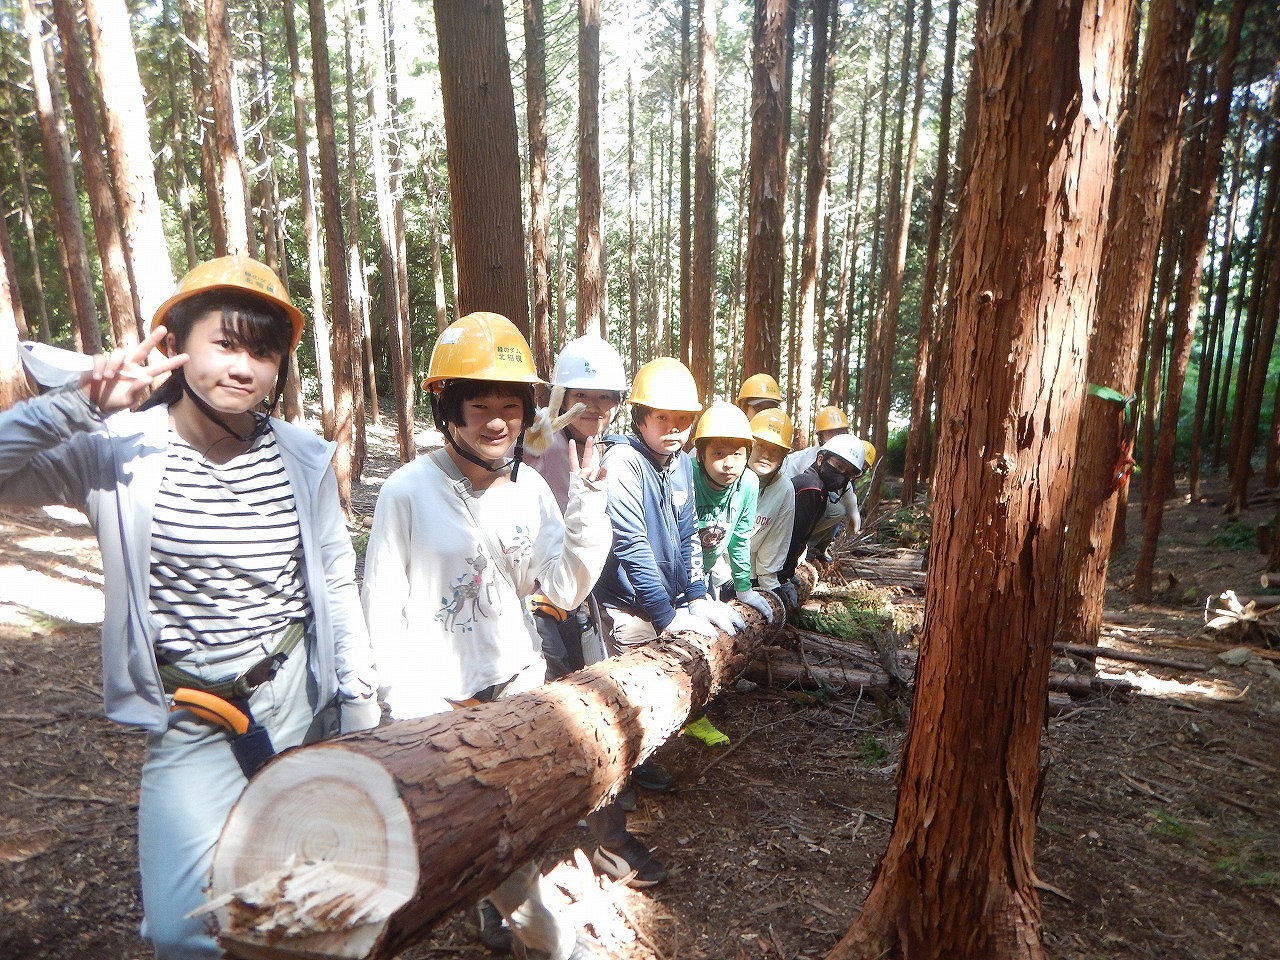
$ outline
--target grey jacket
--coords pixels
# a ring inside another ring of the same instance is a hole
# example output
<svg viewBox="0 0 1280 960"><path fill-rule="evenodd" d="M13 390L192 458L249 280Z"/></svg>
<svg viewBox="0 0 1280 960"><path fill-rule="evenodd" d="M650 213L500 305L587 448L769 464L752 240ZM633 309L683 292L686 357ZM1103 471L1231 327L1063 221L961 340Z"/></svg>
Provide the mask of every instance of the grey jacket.
<svg viewBox="0 0 1280 960"><path fill-rule="evenodd" d="M106 613L102 631L103 691L106 713L111 719L160 731L165 728L169 711L154 652L156 628L149 615L149 577L152 512L166 464L168 409L162 405L138 412L122 412L104 420L79 387L70 386L21 403L0 415L0 502L34 506L62 504L84 510L97 534L103 562ZM378 686L354 577L354 552L343 522L331 460L333 446L308 431L277 420L272 426L295 500L304 556L304 573L317 639L310 665L323 705L340 692L345 700L365 697Z"/></svg>

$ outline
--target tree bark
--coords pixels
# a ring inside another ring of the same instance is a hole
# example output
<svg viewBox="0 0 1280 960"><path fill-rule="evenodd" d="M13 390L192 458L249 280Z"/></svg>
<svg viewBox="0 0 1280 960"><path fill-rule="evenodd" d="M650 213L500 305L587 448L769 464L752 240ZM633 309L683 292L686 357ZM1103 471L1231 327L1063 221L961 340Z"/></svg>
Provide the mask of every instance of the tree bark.
<svg viewBox="0 0 1280 960"><path fill-rule="evenodd" d="M792 11L786 0L755 0L753 23L752 125L749 170L749 203L746 217L753 228L748 233L743 369L747 374L768 373L776 377L780 371L787 178L787 146L791 97L789 64L792 51Z"/></svg>
<svg viewBox="0 0 1280 960"><path fill-rule="evenodd" d="M251 233L252 221L249 198L242 158L242 138L229 26L225 0L205 0L206 34L208 43L210 94L213 116L213 134L219 174L218 187L226 220L227 254L256 256L256 243Z"/></svg>
<svg viewBox="0 0 1280 960"><path fill-rule="evenodd" d="M1035 4L995 0L979 22L974 61L985 91L973 116L974 159L958 223L956 342L966 345L953 356L944 395L926 612L912 713L899 772L899 797L894 827L861 914L827 960L870 957L963 960L1043 957L1033 859L1035 823L1040 793L1038 751L1042 733L1070 474L1085 388L1084 359L1107 215L1115 123L1121 102L1131 2Z"/></svg>
<svg viewBox="0 0 1280 960"><path fill-rule="evenodd" d="M16 403L30 396L32 392L18 355L19 341L27 338L28 334L16 285L7 225L4 217L0 215L0 411L7 410Z"/></svg>
<svg viewBox="0 0 1280 960"><path fill-rule="evenodd" d="M173 290L174 277L165 236L151 153L150 134L145 107L145 94L138 73L137 61L130 29L130 13L124 0L84 0L90 43L106 133L107 155L116 189L117 203L140 310L140 331Z"/></svg>
<svg viewBox="0 0 1280 960"><path fill-rule="evenodd" d="M527 335L529 324L519 156L514 105L502 5L491 0L434 0L438 41L451 200L450 221L458 283L454 299L459 316L479 310L501 313Z"/></svg>
<svg viewBox="0 0 1280 960"><path fill-rule="evenodd" d="M231 813L214 857L212 902L229 895L230 901L216 910L222 946L238 957L393 957L423 936L450 911L485 894L513 870L539 854L565 830L622 786L631 769L673 735L713 694L750 664L760 643L782 627L766 625L763 616L738 603L749 630L711 640L687 633L676 634L524 694L460 711L393 723L372 731L286 753L254 778ZM251 912L239 909L247 884L269 884L290 871L293 857L331 861L344 888L360 904L335 917L284 896ZM299 935L298 910L319 927L315 936ZM385 896L390 901L365 924L358 916ZM324 817L313 808L327 799L343 816ZM812 569L802 567L806 595L814 580Z"/></svg>
<svg viewBox="0 0 1280 960"><path fill-rule="evenodd" d="M127 349L137 345L139 305L136 300L109 176L103 156L102 133L94 106L94 95L75 4L70 0L53 0L52 6L63 53L63 60L87 193L101 269L104 293L115 346Z"/></svg>
<svg viewBox="0 0 1280 960"><path fill-rule="evenodd" d="M11 135L10 144L14 154L14 164L20 195L18 212L23 225L31 272L30 279L35 291L36 307L36 325L33 337L44 343L51 343L52 336L39 250L35 230L25 155L22 146L22 139L18 134L13 102L13 91L0 87L0 92L5 94L4 120ZM9 282L15 308L18 312L19 328L27 328L13 260L9 259ZM0 48L0 65L5 62L4 51ZM27 335L32 337L32 331L28 330Z"/></svg>
<svg viewBox="0 0 1280 960"><path fill-rule="evenodd" d="M72 322L71 331L76 349L91 354L100 352L101 343L83 226L80 215L65 118L65 106L56 82L57 75L51 51L44 38L44 19L37 11L33 0L22 0L22 14L27 43L48 186L57 227L57 235Z"/></svg>
<svg viewBox="0 0 1280 960"><path fill-rule="evenodd" d="M1138 371L1137 356L1155 264L1161 218L1173 161L1182 93L1188 78L1188 54L1196 17L1196 4L1190 0L1152 0L1126 155L1126 170L1106 244L1107 251L1097 293L1097 325L1090 342L1088 380L1128 398L1135 392ZM1131 450L1137 412L1134 407L1096 396L1086 400L1072 488L1057 634L1059 640L1095 645L1101 632L1106 579L1120 487L1116 473L1127 444Z"/></svg>
<svg viewBox="0 0 1280 960"><path fill-rule="evenodd" d="M1161 417L1156 458L1147 491L1142 542L1135 568L1134 591L1145 598L1151 594L1155 559L1163 516L1166 487L1172 486L1177 425L1186 369L1191 352L1196 316L1200 308L1200 281L1209 223L1216 198L1220 167L1233 90L1233 77L1244 13L1248 0L1235 0L1223 50L1218 66L1217 89L1198 183L1189 215L1184 222L1184 241L1180 259L1173 341Z"/></svg>

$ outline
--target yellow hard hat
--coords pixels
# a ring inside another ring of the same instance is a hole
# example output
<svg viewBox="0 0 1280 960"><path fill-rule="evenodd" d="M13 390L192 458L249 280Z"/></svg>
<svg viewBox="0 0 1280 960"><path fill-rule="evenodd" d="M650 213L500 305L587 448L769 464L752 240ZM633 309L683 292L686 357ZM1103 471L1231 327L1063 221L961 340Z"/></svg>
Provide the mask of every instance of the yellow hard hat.
<svg viewBox="0 0 1280 960"><path fill-rule="evenodd" d="M536 384L545 382L537 375L527 340L510 320L496 313L474 312L458 319L441 333L433 350L427 375L422 382L422 389L438 392L443 381L464 379Z"/></svg>
<svg viewBox="0 0 1280 960"><path fill-rule="evenodd" d="M296 349L301 339L304 325L304 316L290 301L284 286L274 271L264 263L243 255L233 255L213 259L196 266L180 280L174 293L156 310L151 323L151 330L164 323L170 310L177 304L203 293L220 290L237 291L258 297L281 309L292 325L292 348Z"/></svg>
<svg viewBox="0 0 1280 960"><path fill-rule="evenodd" d="M753 441L751 425L744 412L728 401L718 400L713 402L699 418L693 438L695 442L704 439L733 439L740 440L750 448Z"/></svg>
<svg viewBox="0 0 1280 960"><path fill-rule="evenodd" d="M834 406L827 406L818 411L815 418L815 431L820 433L829 430L848 429L850 425L848 418L842 410Z"/></svg>
<svg viewBox="0 0 1280 960"><path fill-rule="evenodd" d="M751 433L755 439L784 448L790 449L793 439L793 427L789 416L779 407L762 411L751 418L750 425Z"/></svg>
<svg viewBox="0 0 1280 960"><path fill-rule="evenodd" d="M696 413L703 409L698 394L697 385L689 369L677 359L666 357L659 357L640 367L633 380L629 399L631 403L657 409Z"/></svg>
<svg viewBox="0 0 1280 960"><path fill-rule="evenodd" d="M870 468L875 462L877 455L876 447L868 441L863 441L865 453L865 460L867 468Z"/></svg>
<svg viewBox="0 0 1280 960"><path fill-rule="evenodd" d="M739 402L746 400L772 400L781 404L783 398L777 381L771 375L760 373L748 377L742 384L737 398Z"/></svg>

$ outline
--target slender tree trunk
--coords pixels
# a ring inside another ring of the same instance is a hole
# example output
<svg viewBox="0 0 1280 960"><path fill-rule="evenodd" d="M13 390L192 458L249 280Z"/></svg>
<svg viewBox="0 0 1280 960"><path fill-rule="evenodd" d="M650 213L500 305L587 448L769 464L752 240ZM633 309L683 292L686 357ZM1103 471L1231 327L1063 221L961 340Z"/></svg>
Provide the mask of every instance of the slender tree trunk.
<svg viewBox="0 0 1280 960"><path fill-rule="evenodd" d="M0 265L3 269L3 277L0 277L0 284L3 288L0 292L0 298L3 302L0 306L0 310L7 311L10 318L3 321L7 324L11 322L18 339L24 340L29 339L31 334L26 320L26 316L18 284L7 221L6 216L0 215Z"/></svg>
<svg viewBox="0 0 1280 960"><path fill-rule="evenodd" d="M526 113L529 145L529 163L532 295L532 345L536 369L541 377L550 380L554 359L550 332L549 211L547 194L548 160L546 42L543 0L524 0ZM628 136L628 149L633 150L632 137ZM632 245L635 231L632 226Z"/></svg>
<svg viewBox="0 0 1280 960"><path fill-rule="evenodd" d="M445 122L451 202L450 224L454 245L457 276L456 305L459 316L479 310L498 312L510 319L526 336L529 325L520 171L514 103L502 5L461 0L434 0Z"/></svg>
<svg viewBox="0 0 1280 960"><path fill-rule="evenodd" d="M100 352L101 342L82 220L80 215L65 118L65 106L56 81L56 65L52 63L52 51L44 39L44 20L35 7L34 0L22 0L23 23L27 38L35 98L35 108L39 125L49 191L57 228L57 236L72 323L71 331L76 349L90 354Z"/></svg>
<svg viewBox="0 0 1280 960"><path fill-rule="evenodd" d="M704 403L709 402L715 387L714 355L712 345L715 327L715 296L718 277L716 267L717 204L715 150L715 92L717 67L715 49L718 27L718 0L699 0L699 35L696 80L696 133L694 183L693 254L689 312L683 319L682 332L686 332L689 348L689 364Z"/></svg>
<svg viewBox="0 0 1280 960"><path fill-rule="evenodd" d="M1181 97L1188 78L1188 54L1196 19L1195 4L1180 0L1153 0L1149 9L1145 45L1125 157L1126 171L1107 238L1097 298L1097 325L1090 341L1088 380L1126 398L1134 393L1138 371L1137 355L1155 263L1161 217L1167 193L1177 137ZM1119 493L1127 484L1118 474L1126 452L1131 453L1135 429L1136 408L1095 395L1086 401L1072 485L1056 640L1096 645L1101 631L1106 580Z"/></svg>
<svg viewBox="0 0 1280 960"><path fill-rule="evenodd" d="M604 265L602 187L601 183L599 105L601 0L579 0L578 69L579 94L578 127L577 314L577 329L580 334L589 333L604 336L605 280Z"/></svg>
<svg viewBox="0 0 1280 960"><path fill-rule="evenodd" d="M205 0L206 35L208 43L210 94L213 116L213 134L219 173L218 187L226 220L228 254L257 255L255 239L251 235L252 215L242 157L243 147L229 26L225 0Z"/></svg>
<svg viewBox="0 0 1280 960"><path fill-rule="evenodd" d="M12 92L0 84L0 93L5 95L5 117L7 129L12 133L11 144L14 154L14 162L20 193L19 214L23 225L31 271L30 277L35 293L38 326L35 334L42 343L52 343L52 335L39 249L35 232L35 227L25 155L17 128L12 100ZM10 277L15 305L20 302L16 277Z"/></svg>
<svg viewBox="0 0 1280 960"><path fill-rule="evenodd" d="M27 338L28 332L23 317L23 312L14 279L14 268L5 217L0 216L0 411L7 410L16 403L30 396L31 392L18 355L18 342Z"/></svg>
<svg viewBox="0 0 1280 960"><path fill-rule="evenodd" d="M206 64L207 44L203 43L202 18L198 9L199 0L178 0L183 28L186 38L185 44L200 147L202 182L206 202L205 208L215 256L225 255L227 251L227 226L222 197L218 187L220 182L214 135L214 120Z"/></svg>
<svg viewBox="0 0 1280 960"><path fill-rule="evenodd" d="M693 30L693 12L695 0L680 0L681 59L677 90L679 130L679 288L679 312L668 310L669 325L668 332L673 341L679 324L679 358L688 365L690 361L688 319L692 309L692 234L693 214L692 155L693 127L691 106L694 69Z"/></svg>
<svg viewBox="0 0 1280 960"><path fill-rule="evenodd" d="M813 378L805 373L813 370L816 362L815 325L818 320L817 287L817 270L825 252L822 230L827 218L827 185L830 157L831 105L827 103L828 78L835 68L835 26L839 5L826 0L813 0L812 72L811 76L807 140L808 144L805 196L805 216L798 293L798 369L795 421L806 425L811 422L815 407Z"/></svg>
<svg viewBox="0 0 1280 960"><path fill-rule="evenodd" d="M338 483L340 504L348 517L351 512L351 486L357 476L355 431L364 427L355 421L355 371L359 358L359 340L353 316L349 278L347 274L346 248L336 147L337 141L332 108L333 98L328 49L328 37L324 0L308 0L321 194L324 228L324 247L330 282L331 302L331 346L334 410L332 439L337 445L333 463Z"/></svg>
<svg viewBox="0 0 1280 960"><path fill-rule="evenodd" d="M791 58L792 24L791 11L786 0L755 0L753 27L752 128L749 170L750 193L747 217L752 226L748 236L743 371L749 374L766 373L777 376L780 371L787 173L787 144L790 107L789 62Z"/></svg>
<svg viewBox="0 0 1280 960"><path fill-rule="evenodd" d="M1233 77L1244 13L1248 0L1234 0L1225 44L1218 66L1217 94L1211 117L1197 194L1185 225L1170 364L1162 410L1157 453L1144 515L1143 539L1135 569L1134 590L1139 596L1150 596L1155 559L1164 510L1164 491L1172 482L1178 417L1186 370L1191 351L1196 315L1200 306L1200 280L1209 224L1214 203L1233 89Z"/></svg>
<svg viewBox="0 0 1280 960"><path fill-rule="evenodd" d="M127 349L138 344L138 319L139 307L135 298L115 202L103 154L102 134L94 106L94 95L75 4L70 0L54 0L52 5L63 52L63 59L85 183L102 273L103 288L115 346Z"/></svg>
<svg viewBox="0 0 1280 960"><path fill-rule="evenodd" d="M629 355L634 365L638 356L640 323L640 302L639 245L637 223L639 216L639 189L636 150L634 68L629 66L626 83L627 105L627 179L628 183L627 228L628 235L627 252Z"/></svg>
<svg viewBox="0 0 1280 960"><path fill-rule="evenodd" d="M1085 389L1084 357L1101 259L1113 150L1132 2L1026 4L1013 0L994 0L977 28L975 67L986 82L975 125L975 156L958 225L957 341L967 345L953 357L945 390L925 623L909 730L899 770L899 799L893 830L860 915L827 959L997 960L1044 957L1033 854L1036 816L1041 790L1038 760L1053 635L1053 599L1058 585L1073 456ZM1106 68L1106 75L1080 69L1082 62Z"/></svg>
<svg viewBox="0 0 1280 960"><path fill-rule="evenodd" d="M115 185L120 220L129 257L143 324L149 324L151 317L172 291L174 278L165 235L151 156L150 133L145 110L145 93L140 81L131 33L129 12L124 0L84 0L91 49L106 132L107 156Z"/></svg>
<svg viewBox="0 0 1280 960"><path fill-rule="evenodd" d="M931 350L935 334L935 310L939 269L939 250L942 240L944 215L950 180L950 134L959 0L950 0L946 32L943 79L940 96L937 160L930 207L930 217L926 245L924 278L921 291L921 303L911 402L911 409L904 460L901 500L904 505L912 505L923 478L925 462L922 456L930 431L926 402L930 393L928 376L931 363Z"/></svg>
<svg viewBox="0 0 1280 960"><path fill-rule="evenodd" d="M344 52L344 99L346 119L347 175L346 257L352 304L352 335L356 340L359 353L352 363L353 417L356 427L354 431L353 474L359 478L366 455L364 424L367 410L373 423L380 423L376 386L370 313L370 297L366 280L365 262L359 243L362 227L361 192L356 158L359 121L354 86L357 72L352 47L351 0L344 0L342 8ZM367 37L359 44L367 52L368 42ZM366 407L366 387L371 406ZM383 177L387 176L383 157Z"/></svg>

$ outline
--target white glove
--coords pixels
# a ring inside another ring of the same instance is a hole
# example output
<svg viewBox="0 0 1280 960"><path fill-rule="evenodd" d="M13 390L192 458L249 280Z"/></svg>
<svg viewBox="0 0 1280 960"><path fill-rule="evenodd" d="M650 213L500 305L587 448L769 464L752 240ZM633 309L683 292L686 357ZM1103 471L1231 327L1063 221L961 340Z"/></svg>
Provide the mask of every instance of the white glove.
<svg viewBox="0 0 1280 960"><path fill-rule="evenodd" d="M381 707L376 696L371 696L360 699L341 698L339 705L339 732L344 734L371 729L379 725L381 718Z"/></svg>
<svg viewBox="0 0 1280 960"><path fill-rule="evenodd" d="M740 615L727 604L707 598L701 598L692 602L689 606L690 611L695 615L708 621L720 630L730 635L738 633L745 629L746 624Z"/></svg>
<svg viewBox="0 0 1280 960"><path fill-rule="evenodd" d="M737 599L765 616L766 622L772 624L774 617L774 611L772 606L762 594L753 589L748 589L744 591L736 591Z"/></svg>
<svg viewBox="0 0 1280 960"><path fill-rule="evenodd" d="M525 437L525 448L531 455L542 456L550 446L555 434L583 413L586 405L576 402L567 412L559 413L563 401L565 390L564 386L556 386L552 389L548 407L538 409L535 415L533 424L527 431Z"/></svg>
<svg viewBox="0 0 1280 960"><path fill-rule="evenodd" d="M713 625L707 620L690 612L690 608L679 608L664 632L669 631L686 631L693 632L710 639L714 639L717 635L717 627Z"/></svg>

